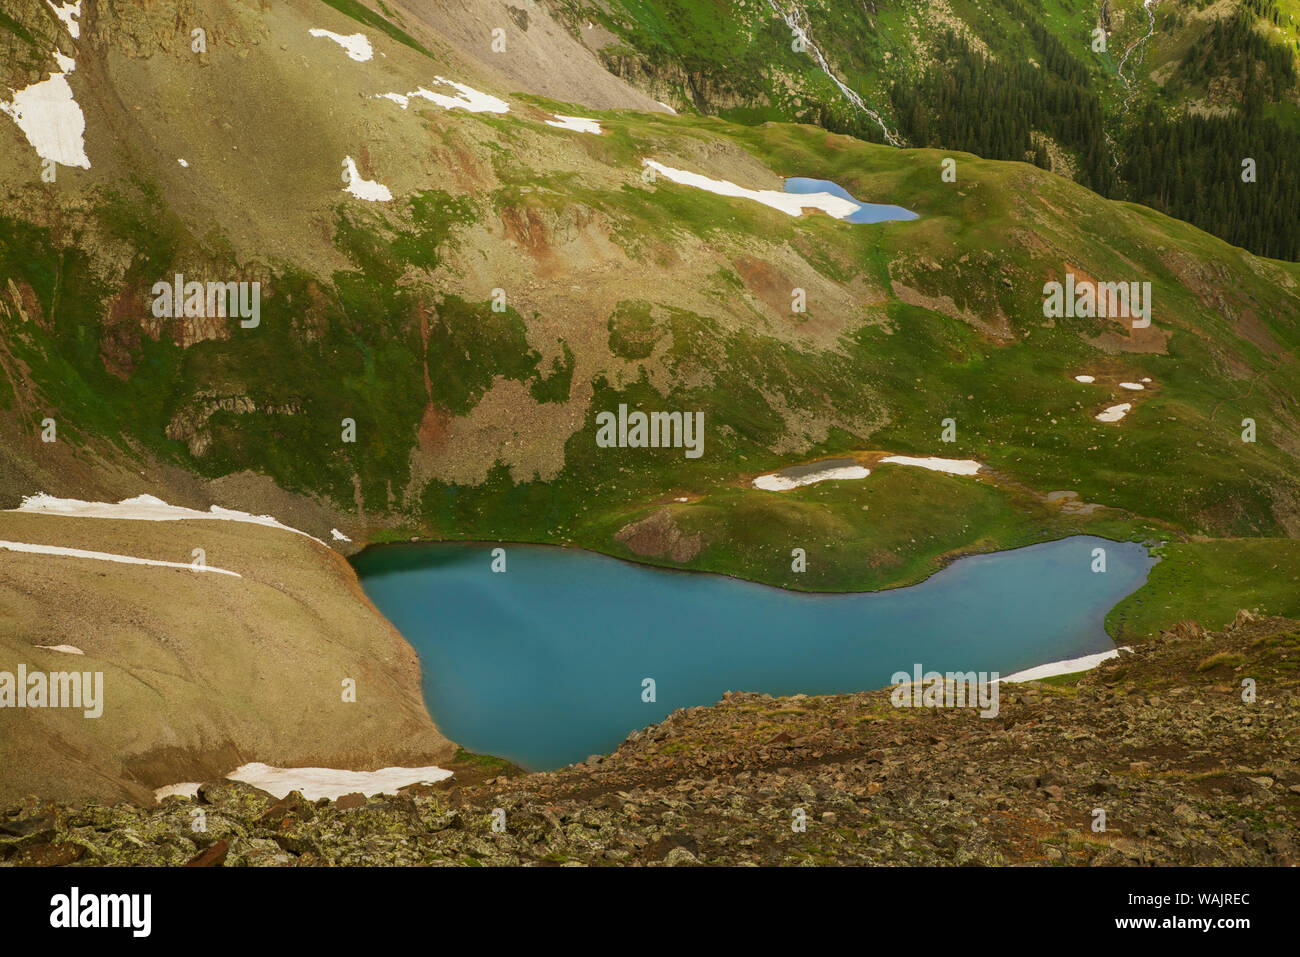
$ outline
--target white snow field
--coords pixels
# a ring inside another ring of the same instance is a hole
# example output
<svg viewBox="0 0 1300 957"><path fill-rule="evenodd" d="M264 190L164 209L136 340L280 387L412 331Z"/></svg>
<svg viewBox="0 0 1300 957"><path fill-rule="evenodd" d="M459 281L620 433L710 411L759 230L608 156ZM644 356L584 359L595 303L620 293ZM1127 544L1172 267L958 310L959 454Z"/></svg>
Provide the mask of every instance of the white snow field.
<svg viewBox="0 0 1300 957"><path fill-rule="evenodd" d="M422 87L410 93L402 94L393 92L378 94L378 98L387 99L406 109L413 98L423 98L448 110L461 109L474 113L489 113L504 114L510 111L509 104L499 98L476 90L469 86L437 76L434 80L440 84L452 87L458 94L454 96L432 91Z"/></svg>
<svg viewBox="0 0 1300 957"><path fill-rule="evenodd" d="M593 119L555 114L555 119L544 121L548 125L563 129L600 135L603 131L599 121Z"/></svg>
<svg viewBox="0 0 1300 957"><path fill-rule="evenodd" d="M863 479L870 475L870 470L860 466L840 466L792 478L774 473L760 476L753 480L753 487L764 490L781 492L829 480L848 480Z"/></svg>
<svg viewBox="0 0 1300 957"><path fill-rule="evenodd" d="M1112 423L1120 421L1132 408L1131 403L1122 403L1110 407L1095 416L1098 421Z"/></svg>
<svg viewBox="0 0 1300 957"><path fill-rule="evenodd" d="M344 162L348 175L348 184L343 191L363 200L373 202L387 202L392 200L392 193L387 187L380 183L362 178L357 169L355 162L351 156L346 156Z"/></svg>
<svg viewBox="0 0 1300 957"><path fill-rule="evenodd" d="M338 44L352 60L362 62L371 60L373 56L373 51L371 43L367 36L362 33L344 36L324 29L314 28L308 31L314 37L327 38Z"/></svg>
<svg viewBox="0 0 1300 957"><path fill-rule="evenodd" d="M85 117L67 80L67 75L75 70L75 60L56 50L54 54L59 70L49 74L48 78L14 92L12 100L0 103L0 111L9 116L17 125L40 158L60 165L85 169L92 168L84 146Z"/></svg>
<svg viewBox="0 0 1300 957"><path fill-rule="evenodd" d="M249 513L213 505L208 512L173 505L147 494L125 499L117 503L90 502L74 499L63 499L41 493L24 497L20 506L12 511L26 513L58 515L72 517L151 521L216 520L243 522L294 532L325 545L323 541L300 530L283 524L270 515L255 516Z"/></svg>
<svg viewBox="0 0 1300 957"><path fill-rule="evenodd" d="M669 167L650 159L643 159L643 164L673 182L729 197L745 199L760 203L792 216L800 216L805 208L818 209L838 219L844 219L861 209L860 205L826 192L803 194L767 189L757 190L743 187L729 181L712 179L702 175Z"/></svg>
<svg viewBox="0 0 1300 957"><path fill-rule="evenodd" d="M132 556L66 547L24 543L0 540L0 551L68 557L103 561L116 563L185 569L199 573L215 573L241 578L240 573L211 566L141 558Z"/></svg>
<svg viewBox="0 0 1300 957"><path fill-rule="evenodd" d="M982 464L974 460L958 460L933 457L888 456L880 461L888 463L912 466L957 475L973 475L977 473L983 468Z"/></svg>

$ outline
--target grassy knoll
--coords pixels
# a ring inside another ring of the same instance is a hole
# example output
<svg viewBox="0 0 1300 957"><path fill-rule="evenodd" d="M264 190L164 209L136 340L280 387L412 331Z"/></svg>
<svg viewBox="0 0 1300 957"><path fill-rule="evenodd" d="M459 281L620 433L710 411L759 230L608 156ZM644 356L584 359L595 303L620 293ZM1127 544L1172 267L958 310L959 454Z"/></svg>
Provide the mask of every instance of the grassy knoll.
<svg viewBox="0 0 1300 957"><path fill-rule="evenodd" d="M921 581L958 555L1012 548L1082 533L1142 541L1156 531L1150 525L1116 516L1069 516L1020 494L988 484L909 467L886 465L876 468L867 479L825 482L781 494L731 486L691 504L669 506L685 535L699 535L703 548L690 567L727 574L783 587L813 591L859 591L901 586ZM580 538L607 541L623 522L649 514L649 508L630 515L609 516L580 528ZM806 550L807 571L793 573L791 550L796 547ZM603 549L621 557L646 560L619 543ZM649 558L650 562L672 566L674 562Z"/></svg>
<svg viewBox="0 0 1300 957"><path fill-rule="evenodd" d="M1270 615L1300 617L1300 541L1289 539L1252 539L1170 543L1157 550L1162 559L1153 569L1146 585L1117 605L1107 617L1107 628L1118 641L1137 640L1184 620L1194 620L1207 629L1219 628L1232 620L1239 608Z"/></svg>

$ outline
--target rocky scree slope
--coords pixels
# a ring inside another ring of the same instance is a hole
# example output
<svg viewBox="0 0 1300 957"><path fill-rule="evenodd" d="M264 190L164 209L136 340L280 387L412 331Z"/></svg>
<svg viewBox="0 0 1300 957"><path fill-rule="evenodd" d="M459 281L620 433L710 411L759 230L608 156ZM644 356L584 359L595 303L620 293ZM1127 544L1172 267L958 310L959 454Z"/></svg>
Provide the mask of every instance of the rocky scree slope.
<svg viewBox="0 0 1300 957"><path fill-rule="evenodd" d="M828 697L729 694L716 705L687 709L630 736L614 754L556 772L524 775L485 762L436 788L411 788L397 796L308 802L295 792L280 801L247 786L218 782L203 786L196 805L177 797L149 810L123 805L77 809L32 798L0 815L0 860L8 864L366 865L1029 864L1149 865L1153 864L1294 865L1300 862L1300 680L1300 623L1242 613L1230 627L1211 634L1190 621L1082 676L1003 687L1000 714L987 720L968 710L911 710L892 707L888 690ZM191 831L194 806L206 810L207 832ZM1257 684L1254 702L1242 701L1242 681L1249 676ZM505 832L491 829L495 808L505 810ZM1097 807L1106 811L1106 830L1092 830ZM792 830L796 808L806 813L806 831Z"/></svg>

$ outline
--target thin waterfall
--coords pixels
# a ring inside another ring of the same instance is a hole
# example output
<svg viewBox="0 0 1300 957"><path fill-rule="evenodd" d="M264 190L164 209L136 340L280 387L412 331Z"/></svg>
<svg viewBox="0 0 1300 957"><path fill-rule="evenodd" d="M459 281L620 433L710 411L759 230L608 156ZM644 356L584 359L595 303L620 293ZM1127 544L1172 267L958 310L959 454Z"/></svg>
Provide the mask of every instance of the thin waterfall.
<svg viewBox="0 0 1300 957"><path fill-rule="evenodd" d="M825 57L810 36L810 19L801 5L795 4L792 10L788 12L782 10L775 0L767 0L773 10L786 24L796 36L800 38L821 69L856 108L866 114L879 125L888 143L899 148L904 144L888 127L880 115L865 104L861 97L836 76Z"/></svg>

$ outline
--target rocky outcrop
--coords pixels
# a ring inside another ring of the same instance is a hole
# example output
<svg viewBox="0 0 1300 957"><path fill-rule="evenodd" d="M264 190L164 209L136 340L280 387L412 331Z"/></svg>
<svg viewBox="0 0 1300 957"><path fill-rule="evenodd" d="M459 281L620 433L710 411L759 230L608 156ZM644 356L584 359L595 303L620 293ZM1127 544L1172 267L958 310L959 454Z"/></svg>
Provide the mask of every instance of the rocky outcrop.
<svg viewBox="0 0 1300 957"><path fill-rule="evenodd" d="M691 561L699 554L703 541L701 533L687 534L678 525L671 509L661 508L645 518L624 526L615 535L615 539L637 555L645 557L665 557L680 563Z"/></svg>
<svg viewBox="0 0 1300 957"><path fill-rule="evenodd" d="M601 60L607 70L633 87L644 90L656 100L681 109L694 109L706 114L717 114L730 109L771 107L771 98L753 77L720 76L708 71L688 71L675 62L656 62L624 46L602 49Z"/></svg>
<svg viewBox="0 0 1300 957"><path fill-rule="evenodd" d="M998 717L983 719L973 710L894 709L887 691L825 697L728 694L717 705L687 709L632 735L614 754L556 772L529 775L469 762L448 783L408 789L398 796L308 802L295 795L281 801L242 784L206 785L195 804L177 797L152 810L123 806L77 811L35 800L0 815L0 858L9 863L370 865L575 863L667 866L761 864L1295 865L1300 862L1300 763L1294 743L1300 730L1300 686L1292 663L1300 646L1300 622L1239 616L1226 630L1212 634L1188 623L1079 678L1005 687ZM204 808L207 831L193 832L194 808ZM1254 699L1242 700L1246 677L1255 682Z"/></svg>
<svg viewBox="0 0 1300 957"><path fill-rule="evenodd" d="M258 403L246 395L220 395L204 392L193 397L187 406L177 411L167 425L165 434L170 440L186 442L189 453L197 458L203 456L211 446L212 437L208 427L209 419L218 412L227 412L233 414L294 415L303 412L298 402L278 403Z"/></svg>

